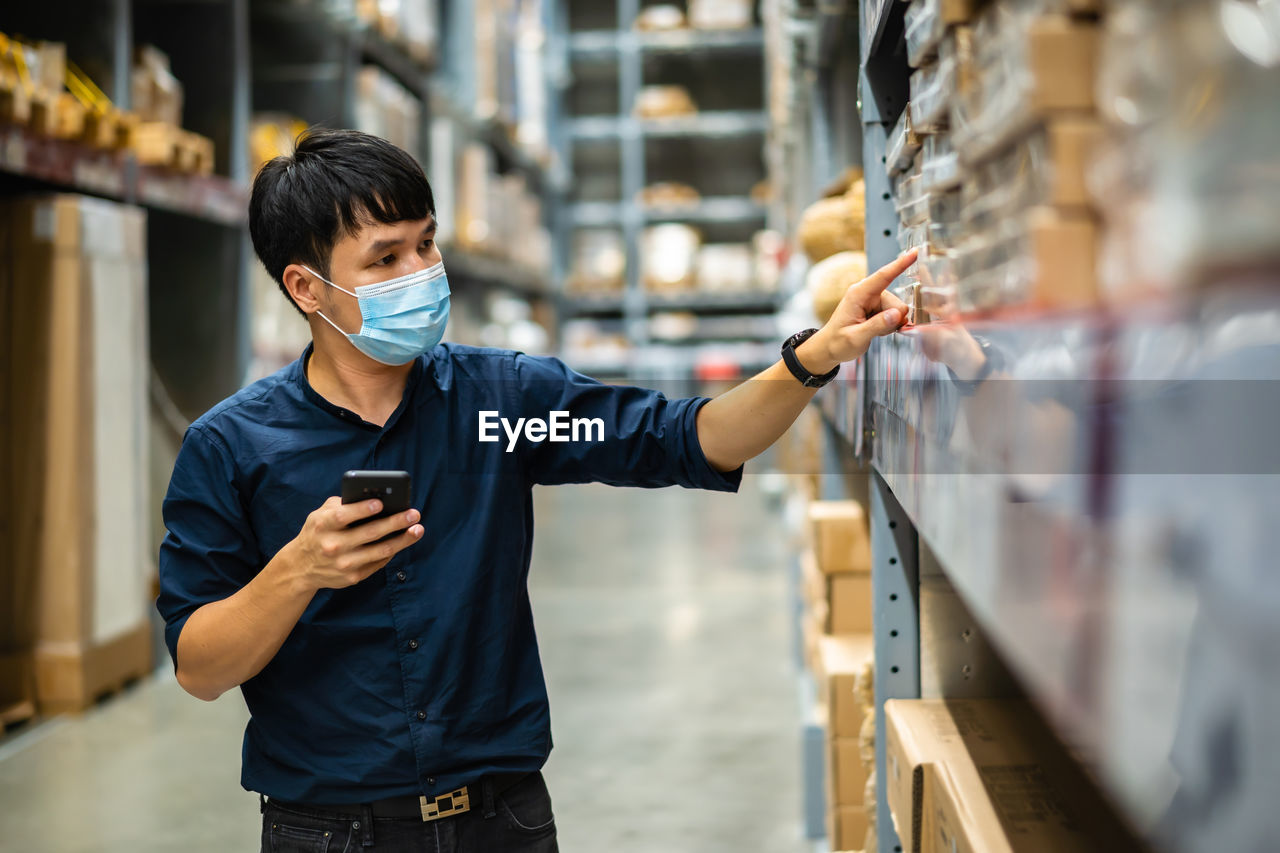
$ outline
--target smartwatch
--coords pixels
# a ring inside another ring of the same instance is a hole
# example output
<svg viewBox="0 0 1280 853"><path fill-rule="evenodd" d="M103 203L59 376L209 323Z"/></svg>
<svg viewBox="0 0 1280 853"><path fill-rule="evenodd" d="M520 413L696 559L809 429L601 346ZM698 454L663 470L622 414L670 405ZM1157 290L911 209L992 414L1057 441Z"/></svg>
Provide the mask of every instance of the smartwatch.
<svg viewBox="0 0 1280 853"><path fill-rule="evenodd" d="M839 365L826 374L818 376L811 373L803 367L795 353L795 348L815 334L819 330L811 328L794 334L783 343L781 351L783 360L789 370L801 384L808 388L821 388L830 382L838 375Z"/></svg>

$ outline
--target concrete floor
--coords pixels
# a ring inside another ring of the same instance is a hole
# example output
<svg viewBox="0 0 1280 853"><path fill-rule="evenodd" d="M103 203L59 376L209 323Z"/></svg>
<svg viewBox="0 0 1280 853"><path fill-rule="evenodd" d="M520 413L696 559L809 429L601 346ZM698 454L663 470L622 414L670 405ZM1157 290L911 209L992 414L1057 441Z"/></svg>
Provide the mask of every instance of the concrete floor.
<svg viewBox="0 0 1280 853"><path fill-rule="evenodd" d="M747 477L738 497L670 489L657 492L588 486L541 489L531 586L542 654L550 688L556 747L545 770L555 805L562 851L580 851L763 851L777 853L814 849L801 841L799 715L788 620L788 594L781 524L758 488L761 478ZM0 741L0 849L34 853L218 851L258 849L257 797L239 788L240 739L247 714L237 693L208 704L186 696L166 672L81 717L54 719Z"/></svg>

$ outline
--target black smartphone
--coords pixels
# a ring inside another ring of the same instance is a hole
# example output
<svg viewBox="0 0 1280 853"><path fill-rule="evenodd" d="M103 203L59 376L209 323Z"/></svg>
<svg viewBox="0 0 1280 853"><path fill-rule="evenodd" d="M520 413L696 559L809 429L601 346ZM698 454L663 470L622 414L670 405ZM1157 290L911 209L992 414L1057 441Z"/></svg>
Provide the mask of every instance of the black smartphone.
<svg viewBox="0 0 1280 853"><path fill-rule="evenodd" d="M379 513L354 523L353 527L375 520L407 511L411 505L411 475L405 471L352 470L344 473L342 482L341 499L344 504L353 503L376 498L382 502L383 508ZM399 535L400 530L377 541Z"/></svg>

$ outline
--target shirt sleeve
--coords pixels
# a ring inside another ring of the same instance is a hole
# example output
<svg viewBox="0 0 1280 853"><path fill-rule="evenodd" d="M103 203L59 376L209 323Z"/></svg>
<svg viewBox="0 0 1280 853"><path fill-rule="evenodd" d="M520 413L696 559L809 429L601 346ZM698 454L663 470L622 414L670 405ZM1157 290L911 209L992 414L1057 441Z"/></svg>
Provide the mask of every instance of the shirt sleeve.
<svg viewBox="0 0 1280 853"><path fill-rule="evenodd" d="M162 509L167 532L159 552L160 593L156 605L165 622L165 640L176 669L178 638L190 615L205 604L227 598L248 583L260 568L258 550L235 479L235 465L224 445L199 427L189 429L181 446Z"/></svg>
<svg viewBox="0 0 1280 853"><path fill-rule="evenodd" d="M573 371L558 359L516 353L513 359L515 407L519 417L540 419L552 426L552 417L559 418L561 441L551 434L541 441L531 441L522 435L517 444L532 481L538 484L601 482L613 485L653 488L677 485L688 488L737 492L743 472L742 465L732 472L719 472L709 464L697 436L696 418L699 408L710 400L704 397L670 400L658 391L630 386L608 385Z"/></svg>

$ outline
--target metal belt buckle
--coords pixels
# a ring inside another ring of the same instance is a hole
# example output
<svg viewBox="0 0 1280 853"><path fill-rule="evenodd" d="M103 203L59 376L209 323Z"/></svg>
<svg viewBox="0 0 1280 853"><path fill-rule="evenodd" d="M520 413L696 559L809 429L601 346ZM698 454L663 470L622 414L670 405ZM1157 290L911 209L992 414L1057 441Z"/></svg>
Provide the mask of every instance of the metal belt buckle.
<svg viewBox="0 0 1280 853"><path fill-rule="evenodd" d="M423 822L432 821L470 811L468 788L464 786L447 794L430 799L424 796L419 797L422 817Z"/></svg>

